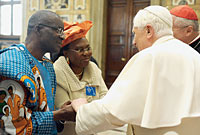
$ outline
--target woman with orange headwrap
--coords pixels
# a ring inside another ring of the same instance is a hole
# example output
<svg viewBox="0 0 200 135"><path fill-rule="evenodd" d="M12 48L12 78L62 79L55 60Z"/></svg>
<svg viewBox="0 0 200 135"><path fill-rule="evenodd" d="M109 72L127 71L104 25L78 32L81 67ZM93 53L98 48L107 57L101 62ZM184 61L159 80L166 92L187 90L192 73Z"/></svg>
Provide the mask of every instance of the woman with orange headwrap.
<svg viewBox="0 0 200 135"><path fill-rule="evenodd" d="M97 65L89 61L92 55L92 51L88 41L85 37L88 31L92 26L92 21L85 21L81 23L70 24L69 22L64 22L64 27L65 39L63 42L59 57L54 64L56 74L57 82L57 87L55 103L56 107L59 108L67 101L79 98L86 98L88 102L98 99L102 98L106 94L108 90L103 79L101 74L101 70L97 66ZM70 135L75 135L75 123L66 123L64 130L61 134ZM111 134L117 135L117 131L105 131L108 133L104 133L104 135L112 135L108 132L114 132Z"/></svg>

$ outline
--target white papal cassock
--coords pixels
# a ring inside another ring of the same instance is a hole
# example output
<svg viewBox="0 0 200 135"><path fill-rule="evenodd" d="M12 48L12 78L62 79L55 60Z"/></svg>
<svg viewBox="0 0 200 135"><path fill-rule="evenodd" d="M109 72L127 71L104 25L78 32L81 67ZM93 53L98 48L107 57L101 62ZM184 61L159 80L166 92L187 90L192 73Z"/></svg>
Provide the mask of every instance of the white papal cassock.
<svg viewBox="0 0 200 135"><path fill-rule="evenodd" d="M135 129L135 135L200 135L200 59L200 55L188 45L178 40L171 36L164 36L156 41L152 46L140 52L133 56L124 68L104 98L85 105L81 106L77 113L76 120L76 130L78 134L83 135L90 134L104 130L118 127L126 123L132 124Z"/></svg>

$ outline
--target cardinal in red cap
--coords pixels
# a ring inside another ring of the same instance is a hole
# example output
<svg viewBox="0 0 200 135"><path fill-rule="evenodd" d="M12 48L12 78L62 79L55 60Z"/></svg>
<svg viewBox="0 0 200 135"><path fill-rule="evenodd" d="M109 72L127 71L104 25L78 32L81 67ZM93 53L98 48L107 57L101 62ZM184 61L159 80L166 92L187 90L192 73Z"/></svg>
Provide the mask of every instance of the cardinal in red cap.
<svg viewBox="0 0 200 135"><path fill-rule="evenodd" d="M199 27L197 14L195 12L190 6L186 5L180 5L171 9L170 12L172 14L173 18L173 29L174 37L188 44L193 48L199 52L200 54L200 42Z"/></svg>

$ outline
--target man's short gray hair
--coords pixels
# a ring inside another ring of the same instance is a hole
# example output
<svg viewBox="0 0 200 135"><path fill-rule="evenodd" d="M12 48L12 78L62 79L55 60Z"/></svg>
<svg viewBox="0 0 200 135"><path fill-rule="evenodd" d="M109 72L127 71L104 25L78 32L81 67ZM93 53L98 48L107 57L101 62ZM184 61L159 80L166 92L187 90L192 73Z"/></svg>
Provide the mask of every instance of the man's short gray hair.
<svg viewBox="0 0 200 135"><path fill-rule="evenodd" d="M48 24L46 25L51 24L53 24L51 23L55 21L51 18L54 17L56 17L61 19L60 16L55 13L55 12L47 10L39 10L33 14L29 19L28 24L27 35L29 35L34 27L35 26L41 23L44 24Z"/></svg>
<svg viewBox="0 0 200 135"><path fill-rule="evenodd" d="M189 26L193 26L194 31L199 31L199 27L198 20L191 20L179 17L178 17L174 15L172 15L174 20L174 25L180 28L186 27Z"/></svg>

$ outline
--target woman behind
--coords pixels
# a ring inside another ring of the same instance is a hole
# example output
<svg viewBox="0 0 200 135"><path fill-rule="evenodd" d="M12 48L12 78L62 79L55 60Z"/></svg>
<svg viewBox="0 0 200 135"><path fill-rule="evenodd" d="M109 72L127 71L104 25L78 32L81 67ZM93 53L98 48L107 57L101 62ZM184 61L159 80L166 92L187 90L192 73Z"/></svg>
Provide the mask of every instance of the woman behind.
<svg viewBox="0 0 200 135"><path fill-rule="evenodd" d="M63 41L62 48L60 52L59 57L54 64L56 74L57 82L57 87L55 103L56 107L59 108L67 101L79 98L86 98L90 102L96 99L100 99L106 94L108 90L101 75L101 70L97 66L97 65L90 61L92 55L92 51L90 47L89 43L85 36L90 28L92 27L92 22L86 21L82 23L71 24L64 22L65 31L64 32L66 36L65 40ZM76 135L75 130L75 123L66 123L63 132L60 134L69 135ZM99 135L125 135L125 131L121 130L117 131L108 131L97 134Z"/></svg>

